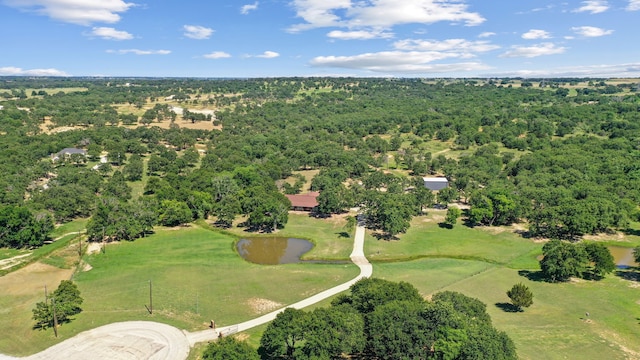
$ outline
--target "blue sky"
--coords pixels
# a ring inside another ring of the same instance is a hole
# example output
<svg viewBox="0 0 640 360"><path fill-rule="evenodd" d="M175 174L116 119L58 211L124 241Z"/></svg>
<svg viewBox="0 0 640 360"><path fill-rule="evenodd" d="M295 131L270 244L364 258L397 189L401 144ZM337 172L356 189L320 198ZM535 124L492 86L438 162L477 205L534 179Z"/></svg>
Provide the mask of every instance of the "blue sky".
<svg viewBox="0 0 640 360"><path fill-rule="evenodd" d="M640 0L595 0L562 2L546 0L184 0L159 0L144 2L135 0L0 0L0 75L224 77L337 76L456 77L640 77Z"/></svg>

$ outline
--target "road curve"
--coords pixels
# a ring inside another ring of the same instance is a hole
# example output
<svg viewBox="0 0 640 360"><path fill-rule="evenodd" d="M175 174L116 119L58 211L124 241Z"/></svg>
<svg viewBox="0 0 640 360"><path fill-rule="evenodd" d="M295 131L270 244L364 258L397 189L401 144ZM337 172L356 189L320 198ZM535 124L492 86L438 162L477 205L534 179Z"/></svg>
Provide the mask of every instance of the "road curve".
<svg viewBox="0 0 640 360"><path fill-rule="evenodd" d="M326 290L303 300L248 321L233 325L190 333L165 324L147 321L134 321L114 323L83 332L72 338L64 341L34 355L24 358L15 358L0 354L0 360L83 360L88 358L97 359L124 360L150 359L157 360L179 360L186 359L190 348L199 342L209 341L217 339L220 333L225 334L243 331L272 321L276 316L287 308L301 309L316 303L347 290L357 281L371 276L373 271L372 266L363 254L365 227L359 222L355 232L353 249L349 259L360 268L360 274L350 281Z"/></svg>

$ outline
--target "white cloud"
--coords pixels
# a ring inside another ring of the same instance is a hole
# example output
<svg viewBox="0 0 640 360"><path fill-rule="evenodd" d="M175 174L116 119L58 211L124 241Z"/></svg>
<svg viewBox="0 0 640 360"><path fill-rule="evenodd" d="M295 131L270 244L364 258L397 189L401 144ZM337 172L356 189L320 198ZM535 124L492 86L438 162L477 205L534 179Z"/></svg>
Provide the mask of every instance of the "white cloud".
<svg viewBox="0 0 640 360"><path fill-rule="evenodd" d="M259 2L255 2L254 4L247 4L242 6L240 12L244 15L248 14L251 11L257 10Z"/></svg>
<svg viewBox="0 0 640 360"><path fill-rule="evenodd" d="M589 0L585 1L582 1L583 6L573 10L573 12L588 12L592 14L601 13L607 11L609 7L608 1L604 0Z"/></svg>
<svg viewBox="0 0 640 360"><path fill-rule="evenodd" d="M16 67L0 67L0 76L70 76L70 75L60 70L51 68L47 69L24 69Z"/></svg>
<svg viewBox="0 0 640 360"><path fill-rule="evenodd" d="M522 38L525 39L531 40L536 39L547 39L551 37L549 32L542 30L536 29L532 29L527 32L523 34L522 33Z"/></svg>
<svg viewBox="0 0 640 360"><path fill-rule="evenodd" d="M500 46L492 44L488 41L470 41L463 39L449 39L441 41L433 40L418 40L409 39L405 40L401 40L394 43L396 49L408 51L455 51L456 53L467 52L485 52L498 49L501 47Z"/></svg>
<svg viewBox="0 0 640 360"><path fill-rule="evenodd" d="M590 26L581 26L579 27L572 27L571 29L577 34L584 37L598 37L612 34L615 30L606 30L601 28Z"/></svg>
<svg viewBox="0 0 640 360"><path fill-rule="evenodd" d="M395 35L393 33L376 30L370 31L363 30L353 31L345 31L335 30L328 33L327 36L331 38L343 40L366 40L380 38L391 38Z"/></svg>
<svg viewBox="0 0 640 360"><path fill-rule="evenodd" d="M475 62L454 63L446 64L430 64L430 62L447 58L455 57L453 53L431 52L415 52L393 51L385 51L387 52L368 53L352 56L323 56L314 58L310 63L312 66L323 67L330 67L365 70L382 73L418 73L474 71L488 69L489 67L481 63Z"/></svg>
<svg viewBox="0 0 640 360"><path fill-rule="evenodd" d="M630 63L626 64L608 64L584 66L578 66L560 67L552 69L536 70L525 70L527 69L513 71L487 74L480 74L481 77L569 77L622 77L631 78L640 76L640 63Z"/></svg>
<svg viewBox="0 0 640 360"><path fill-rule="evenodd" d="M135 4L127 3L121 0L4 0L5 4L12 7L29 10L56 20L82 25L89 25L96 22L109 23L116 23L121 19L119 14L125 12Z"/></svg>
<svg viewBox="0 0 640 360"><path fill-rule="evenodd" d="M275 58L280 56L280 54L276 52L272 51L265 51L264 53L260 55L256 55L255 57L262 58Z"/></svg>
<svg viewBox="0 0 640 360"><path fill-rule="evenodd" d="M89 36L99 37L104 39L111 40L128 40L133 38L133 35L125 31L121 31L110 27L94 27L89 34Z"/></svg>
<svg viewBox="0 0 640 360"><path fill-rule="evenodd" d="M479 38L485 38L493 36L497 35L496 34L495 32L483 32L478 35Z"/></svg>
<svg viewBox="0 0 640 360"><path fill-rule="evenodd" d="M171 53L171 51L169 50L150 50L130 49L122 49L118 50L107 50L106 53L125 54L146 55L167 55Z"/></svg>
<svg viewBox="0 0 640 360"><path fill-rule="evenodd" d="M204 58L211 59L215 59L230 58L231 56L231 55L225 52L221 51L216 51L211 53L203 55Z"/></svg>
<svg viewBox="0 0 640 360"><path fill-rule="evenodd" d="M629 3L627 7L626 8L627 11L636 11L640 10L640 0L629 0Z"/></svg>
<svg viewBox="0 0 640 360"><path fill-rule="evenodd" d="M510 50L500 55L500 57L504 57L508 58L515 57L523 57L530 58L547 55L558 54L564 53L566 49L565 47L558 47L552 43L543 43L538 45L528 46L512 46Z"/></svg>
<svg viewBox="0 0 640 360"><path fill-rule="evenodd" d="M195 25L184 25L183 28L185 30L184 35L189 38L201 40L202 39L207 39L211 36L214 31L213 29L201 26Z"/></svg>
<svg viewBox="0 0 640 360"><path fill-rule="evenodd" d="M469 26L478 25L486 21L480 14L467 11L468 5L455 0L404 0L400 2L396 0L378 0L371 2L357 2L353 3L349 0L294 0L293 5L298 16L305 20L305 23L294 25L289 30L293 32L331 26L354 28L390 28L396 25L414 23L428 24L443 21L462 23Z"/></svg>

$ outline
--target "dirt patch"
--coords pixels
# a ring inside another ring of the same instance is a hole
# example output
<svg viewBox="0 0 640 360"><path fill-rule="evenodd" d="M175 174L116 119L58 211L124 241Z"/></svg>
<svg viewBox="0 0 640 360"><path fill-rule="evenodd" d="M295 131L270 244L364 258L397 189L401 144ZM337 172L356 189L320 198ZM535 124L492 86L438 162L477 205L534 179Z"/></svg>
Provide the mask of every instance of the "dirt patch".
<svg viewBox="0 0 640 360"><path fill-rule="evenodd" d="M628 242L628 241L625 237L625 235L621 232L616 232L614 233L605 233L593 235L589 234L585 235L583 235L583 239L585 240L592 241L611 241Z"/></svg>
<svg viewBox="0 0 640 360"><path fill-rule="evenodd" d="M74 269L62 269L49 265L38 262L36 262L16 271L0 277L0 285L3 295L29 295L43 293L45 284L51 291L58 286L61 280L68 280L72 274Z"/></svg>
<svg viewBox="0 0 640 360"><path fill-rule="evenodd" d="M101 243L94 242L90 242L92 243L89 243L86 252L87 250L87 254L92 255L90 254L98 253L101 251L101 247L102 247Z"/></svg>
<svg viewBox="0 0 640 360"><path fill-rule="evenodd" d="M476 228L492 234L499 234L505 232L507 229L505 227L493 226L478 226Z"/></svg>
<svg viewBox="0 0 640 360"><path fill-rule="evenodd" d="M253 312L257 314L261 314L275 310L284 306L283 304L266 299L260 298L252 298L247 301L247 305L249 305Z"/></svg>
<svg viewBox="0 0 640 360"><path fill-rule="evenodd" d="M92 266L88 263L84 262L82 264L82 271L86 272L92 270Z"/></svg>

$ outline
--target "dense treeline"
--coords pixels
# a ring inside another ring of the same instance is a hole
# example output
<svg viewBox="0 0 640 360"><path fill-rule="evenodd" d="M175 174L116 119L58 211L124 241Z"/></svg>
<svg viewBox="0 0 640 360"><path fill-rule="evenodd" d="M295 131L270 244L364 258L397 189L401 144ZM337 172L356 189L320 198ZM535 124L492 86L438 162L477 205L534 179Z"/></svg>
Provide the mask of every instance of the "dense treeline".
<svg viewBox="0 0 640 360"><path fill-rule="evenodd" d="M318 215L338 213L359 205L369 218L369 227L392 237L408 229L410 219L431 205L460 201L471 206L465 215L469 224L492 226L526 221L531 236L574 239L582 235L623 228L638 217L640 180L638 176L640 99L635 86L614 86L619 92L575 90L573 94L563 84L578 86L580 79L544 80L538 88L517 79L436 81L412 79L305 78L220 80L210 79L182 79L2 78L0 121L0 204L28 208L32 216L48 211L59 223L78 217L93 216L88 229L91 239L142 237L157 224L172 226L212 215L220 226L230 226L239 215L245 216L244 227L268 232L286 226L288 203L282 192L294 193L301 188L281 185L298 170L319 169L319 173L312 181L312 189L320 192ZM172 106L215 108L212 118L186 110L180 121L212 121L223 128L212 130L181 129ZM451 187L435 195L421 187L421 176L442 175L449 178ZM71 156L52 163L50 156L69 146L86 149L86 156ZM43 120L55 126L74 126L70 131L46 134L42 130ZM609 89L602 79L583 89ZM153 125L160 121L173 124L166 130ZM127 128L114 125L139 123Z"/></svg>
<svg viewBox="0 0 640 360"><path fill-rule="evenodd" d="M509 336L493 327L484 303L459 293L447 291L435 294L431 301L425 301L413 286L403 282L397 283L375 278L361 280L352 286L350 295L342 295L335 299L329 308L319 308L309 312L288 308L281 313L268 325L261 338L258 352L261 359L336 359L340 358L371 359L517 359L515 347ZM220 342L210 344L203 354L204 359L226 359L257 358L255 350L238 341L224 339Z"/></svg>

